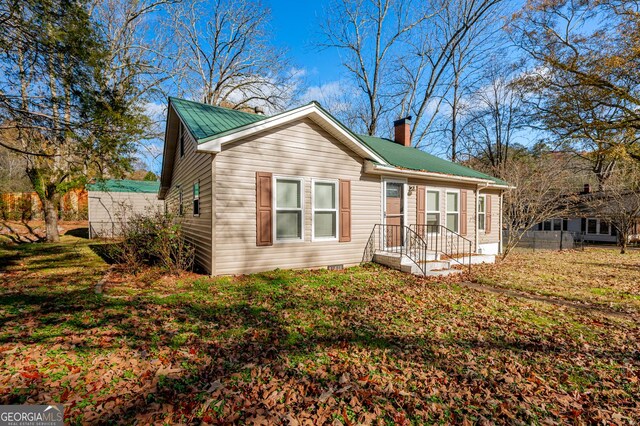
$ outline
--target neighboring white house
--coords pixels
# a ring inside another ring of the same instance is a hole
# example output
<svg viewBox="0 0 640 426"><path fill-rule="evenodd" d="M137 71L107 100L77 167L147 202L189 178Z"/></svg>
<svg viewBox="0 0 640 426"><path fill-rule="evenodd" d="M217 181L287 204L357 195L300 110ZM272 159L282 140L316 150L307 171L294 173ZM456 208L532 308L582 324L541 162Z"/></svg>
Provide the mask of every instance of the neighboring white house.
<svg viewBox="0 0 640 426"><path fill-rule="evenodd" d="M136 213L149 213L155 210L164 208L164 202L157 199L157 193L159 189L159 181L108 180L87 185L88 195L89 238L111 238L119 235L121 223L130 215Z"/></svg>
<svg viewBox="0 0 640 426"><path fill-rule="evenodd" d="M269 117L170 97L168 109L159 197L166 201L168 210L179 213L186 236L196 246L196 262L201 269L213 275L250 273L279 268L338 268L376 259L376 255L389 253L408 270L446 269L463 257L470 263L472 254L493 255L501 248L502 195L509 184L496 178L428 154L411 146L410 117L394 122L395 139L358 135L342 124L315 102ZM486 259L493 256L477 256L473 260Z"/></svg>

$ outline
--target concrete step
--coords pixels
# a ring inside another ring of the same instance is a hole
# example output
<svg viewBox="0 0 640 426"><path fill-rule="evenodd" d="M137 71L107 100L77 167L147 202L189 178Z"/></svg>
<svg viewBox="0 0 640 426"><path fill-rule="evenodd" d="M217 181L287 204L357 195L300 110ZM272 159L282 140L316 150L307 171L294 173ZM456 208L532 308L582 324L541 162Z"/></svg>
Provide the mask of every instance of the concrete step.
<svg viewBox="0 0 640 426"><path fill-rule="evenodd" d="M461 274L463 271L459 269L447 269L443 270L440 270L426 271L424 275L425 276L446 276L450 275Z"/></svg>
<svg viewBox="0 0 640 426"><path fill-rule="evenodd" d="M407 255L401 255L398 253L381 252L375 254L373 260L375 262L403 272L423 276L444 276L461 273L463 271L456 269L451 269L451 261L442 261L436 260L424 262L421 267L425 270L425 274Z"/></svg>
<svg viewBox="0 0 640 426"><path fill-rule="evenodd" d="M452 267L459 267L460 264L452 260L447 260L441 257L439 253L431 252L427 252L427 260L420 264L425 271L424 275L421 269L405 254L400 255L400 253L386 252L381 251L375 254L373 260L375 262L406 273L411 273L416 275L435 276L444 276L462 273L464 269L452 269ZM495 263L495 255L487 255L475 254L471 256L471 264L488 263Z"/></svg>

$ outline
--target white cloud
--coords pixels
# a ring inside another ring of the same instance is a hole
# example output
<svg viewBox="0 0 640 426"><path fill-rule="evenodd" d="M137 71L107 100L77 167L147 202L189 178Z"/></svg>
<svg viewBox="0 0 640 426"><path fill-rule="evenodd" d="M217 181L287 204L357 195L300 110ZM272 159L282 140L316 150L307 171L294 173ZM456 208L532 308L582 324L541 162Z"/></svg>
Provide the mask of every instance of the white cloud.
<svg viewBox="0 0 640 426"><path fill-rule="evenodd" d="M337 114L352 110L352 102L356 99L357 94L352 85L342 80L334 80L317 85L307 87L300 96L301 103L308 103L312 101L316 101L331 112Z"/></svg>

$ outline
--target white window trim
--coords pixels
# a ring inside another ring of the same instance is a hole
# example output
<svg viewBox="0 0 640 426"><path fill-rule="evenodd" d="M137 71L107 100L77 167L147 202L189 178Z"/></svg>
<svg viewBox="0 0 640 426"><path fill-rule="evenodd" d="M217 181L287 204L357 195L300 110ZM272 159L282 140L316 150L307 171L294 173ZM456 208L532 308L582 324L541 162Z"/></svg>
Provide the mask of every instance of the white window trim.
<svg viewBox="0 0 640 426"><path fill-rule="evenodd" d="M612 236L612 229L613 225L609 221L609 232L605 234L600 233L600 229L602 220L598 218L586 218L587 221L585 229L585 233L586 235L601 236ZM589 232L588 221L590 220L595 220L596 222L596 232L592 233L593 232Z"/></svg>
<svg viewBox="0 0 640 426"><path fill-rule="evenodd" d="M198 179L193 183L192 188L192 209L193 217L199 217L200 215L201 208L200 197L201 188L200 187L200 180ZM198 201L198 213L193 212L194 206L194 204L197 199ZM195 187L196 183L198 186L198 195L196 198L195 193Z"/></svg>
<svg viewBox="0 0 640 426"><path fill-rule="evenodd" d="M274 175L272 179L272 204L273 208L272 213L272 231L274 244L300 243L305 241L305 221L306 223L305 214L305 180L303 177L295 176ZM279 209L283 211L294 211L301 210L301 238L291 239L277 239L277 214L278 210L277 203L277 180L294 180L300 182L300 195L301 205L300 209Z"/></svg>
<svg viewBox="0 0 640 426"><path fill-rule="evenodd" d="M441 197L441 189L433 189L425 188L425 226L427 221L428 214L432 214L437 213L438 215L438 225L442 225L442 213L441 206L442 202ZM437 193L438 206L438 210L428 210L428 192ZM430 234L436 234L440 232L438 227L436 232L427 232Z"/></svg>
<svg viewBox="0 0 640 426"><path fill-rule="evenodd" d="M485 231L486 227L486 217L487 205L486 194L482 195L478 195L478 203L477 226L479 231ZM480 209L480 200L483 200L483 205L484 207L482 211ZM480 221L480 217L482 215L483 219L484 220Z"/></svg>
<svg viewBox="0 0 640 426"><path fill-rule="evenodd" d="M311 181L311 242L317 242L338 241L339 227L339 203L340 199L339 194L339 181L331 179L318 179L312 178ZM315 209L315 183L332 183L335 187L335 209ZM335 237L315 237L315 212L335 212L336 219Z"/></svg>
<svg viewBox="0 0 640 426"><path fill-rule="evenodd" d="M460 202L461 204L460 195L460 190L446 190L446 194L452 193L453 194L457 194L457 198L458 210L456 211L450 211L449 208L448 198L449 197L445 196L445 209L444 226L447 227L447 218L448 214L457 214L457 229L451 230L459 234L460 230Z"/></svg>

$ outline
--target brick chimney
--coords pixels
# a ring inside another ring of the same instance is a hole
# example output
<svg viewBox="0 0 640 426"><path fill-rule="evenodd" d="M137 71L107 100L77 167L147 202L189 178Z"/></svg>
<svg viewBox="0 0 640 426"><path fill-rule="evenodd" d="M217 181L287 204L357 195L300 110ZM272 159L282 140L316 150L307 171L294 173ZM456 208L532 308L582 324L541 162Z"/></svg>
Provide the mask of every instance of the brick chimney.
<svg viewBox="0 0 640 426"><path fill-rule="evenodd" d="M394 141L399 144L407 147L411 147L411 127L410 125L412 117L408 115L407 117L394 121Z"/></svg>

